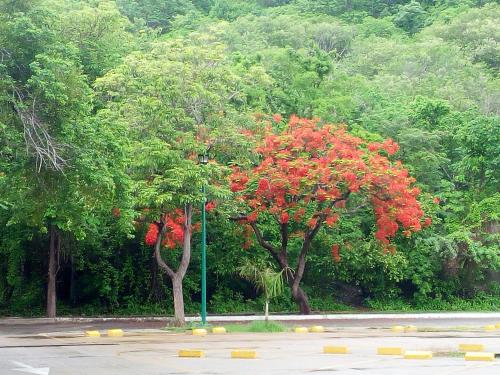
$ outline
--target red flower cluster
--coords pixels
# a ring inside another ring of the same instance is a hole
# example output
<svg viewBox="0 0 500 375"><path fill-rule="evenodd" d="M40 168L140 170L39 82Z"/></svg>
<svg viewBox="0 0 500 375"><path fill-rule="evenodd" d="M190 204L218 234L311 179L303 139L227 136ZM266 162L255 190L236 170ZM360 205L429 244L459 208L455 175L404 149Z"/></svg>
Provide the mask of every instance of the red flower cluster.
<svg viewBox="0 0 500 375"><path fill-rule="evenodd" d="M160 225L166 226L165 236L162 239L162 246L172 249L178 246L182 246L184 238L184 224L185 218L184 211L180 209L176 209L170 213L162 215L161 223L154 223L150 224L145 237L145 243L149 246L154 246L157 242L160 230ZM196 229L196 226L192 227Z"/></svg>
<svg viewBox="0 0 500 375"><path fill-rule="evenodd" d="M263 161L251 170L234 169L230 177L231 190L246 204L249 210L247 221L254 222L258 220L259 214L265 212L271 214L281 226L293 219L296 233L304 233L324 223L331 227L337 222L349 199L354 193L367 195L374 208L378 229L375 236L385 245L394 236L400 226L410 233L420 230L423 213L417 200L420 191L412 186L414 180L402 166L400 162L392 162L384 155L397 153L398 145L390 139L380 143L368 143L357 137L350 135L343 126L322 124L317 120L302 119L292 115L285 131L277 135L269 126L265 131L260 145L256 150Z"/></svg>
<svg viewBox="0 0 500 375"><path fill-rule="evenodd" d="M149 226L148 230L145 237L145 241L146 245L150 246L154 246L155 245L158 238L159 230L158 225L152 222Z"/></svg>
<svg viewBox="0 0 500 375"><path fill-rule="evenodd" d="M279 114L274 114L272 117L275 122L278 123L282 121L282 116Z"/></svg>
<svg viewBox="0 0 500 375"><path fill-rule="evenodd" d="M205 204L205 208L206 212L210 212L214 210L216 207L216 206L215 202L208 202Z"/></svg>

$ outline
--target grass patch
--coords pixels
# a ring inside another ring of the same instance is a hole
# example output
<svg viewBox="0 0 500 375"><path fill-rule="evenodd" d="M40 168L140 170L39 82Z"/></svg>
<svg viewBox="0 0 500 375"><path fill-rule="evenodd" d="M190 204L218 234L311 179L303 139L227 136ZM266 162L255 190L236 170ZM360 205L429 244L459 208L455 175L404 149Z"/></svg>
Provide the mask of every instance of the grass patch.
<svg viewBox="0 0 500 375"><path fill-rule="evenodd" d="M480 329L477 327L455 326L451 326L453 327L419 327L418 330L420 332L441 332L458 331L463 332L474 331Z"/></svg>
<svg viewBox="0 0 500 375"><path fill-rule="evenodd" d="M254 321L250 323L219 325L224 327L228 333L238 333L251 332L255 333L262 332L285 332L289 330L286 326L280 323L272 321L264 322L266 321ZM167 326L161 329L170 333L183 333L191 330L197 328L205 328L210 334L212 325L202 326L200 322L192 322L182 327Z"/></svg>
<svg viewBox="0 0 500 375"><path fill-rule="evenodd" d="M465 354L464 352L454 351L450 351L448 352L435 352L434 351L433 356L438 357L446 357L459 358L463 358Z"/></svg>
<svg viewBox="0 0 500 375"><path fill-rule="evenodd" d="M249 324L230 324L224 326L229 333L255 332L284 332L288 331L288 328L280 323L272 321L264 322L266 321L254 321Z"/></svg>

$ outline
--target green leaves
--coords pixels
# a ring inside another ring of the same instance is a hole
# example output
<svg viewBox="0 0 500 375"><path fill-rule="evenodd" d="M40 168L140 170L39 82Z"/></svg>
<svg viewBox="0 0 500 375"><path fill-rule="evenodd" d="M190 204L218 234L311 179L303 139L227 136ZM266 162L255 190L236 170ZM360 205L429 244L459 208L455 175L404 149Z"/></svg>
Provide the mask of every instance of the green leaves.
<svg viewBox="0 0 500 375"><path fill-rule="evenodd" d="M284 290L284 274L289 270L284 269L279 272L275 271L270 264L254 264L248 261L247 261L238 268L239 275L244 278L255 284L256 288L264 294L266 301L280 296Z"/></svg>

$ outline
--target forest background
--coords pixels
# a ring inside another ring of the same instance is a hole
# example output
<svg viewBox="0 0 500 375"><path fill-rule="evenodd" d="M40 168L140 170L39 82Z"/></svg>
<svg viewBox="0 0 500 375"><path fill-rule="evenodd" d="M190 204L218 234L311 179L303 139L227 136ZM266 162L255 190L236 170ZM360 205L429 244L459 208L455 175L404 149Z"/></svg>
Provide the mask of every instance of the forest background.
<svg viewBox="0 0 500 375"><path fill-rule="evenodd" d="M369 209L343 216L333 229L323 228L313 242L302 284L313 311L380 310L498 310L500 306L499 266L500 166L500 6L498 1L464 0L411 1L395 0L0 0L0 315L45 315L48 270L55 272L59 315L136 314L172 314L172 281L161 271L145 238L148 225L163 208L199 198L199 188L206 183L208 198L215 208L208 213L208 309L210 313L262 312L263 298L239 271L248 261L265 269L271 260L241 223L230 219L232 195L224 186L231 163L252 163L253 144L246 135L264 120L279 130L291 115L345 124L350 133L374 143L390 137L400 145L396 157L403 162L422 192L419 201L433 224L408 237L399 235L394 239L396 252L385 252L374 237L375 217ZM186 312L196 314L200 311L200 232L194 230L191 261L182 285ZM206 169L192 167L206 137L211 139L210 159L218 162ZM270 304L271 311L298 311L288 289ZM163 250L170 264L178 264L180 250ZM199 210L193 211L193 222L200 222ZM331 243L340 244L333 257ZM48 248L56 249L51 259Z"/></svg>

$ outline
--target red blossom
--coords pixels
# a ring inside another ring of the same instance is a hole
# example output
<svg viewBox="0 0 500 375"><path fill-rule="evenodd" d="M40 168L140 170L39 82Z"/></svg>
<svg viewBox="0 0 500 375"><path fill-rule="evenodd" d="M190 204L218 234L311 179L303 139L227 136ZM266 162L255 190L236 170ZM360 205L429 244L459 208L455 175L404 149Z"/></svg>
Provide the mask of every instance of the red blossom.
<svg viewBox="0 0 500 375"><path fill-rule="evenodd" d="M325 221L326 223L329 227L333 227L334 225L337 221L339 217L339 216L336 212L334 215L330 216L327 217Z"/></svg>
<svg viewBox="0 0 500 375"><path fill-rule="evenodd" d="M258 212L255 211L253 212L248 215L247 216L247 220L252 223L257 221L258 216Z"/></svg>
<svg viewBox="0 0 500 375"><path fill-rule="evenodd" d="M210 212L214 210L216 206L215 202L210 201L205 204L205 208L206 212Z"/></svg>
<svg viewBox="0 0 500 375"><path fill-rule="evenodd" d="M377 226L375 237L386 246L401 228L406 236L421 229L423 212L417 199L420 193L419 189L413 185L415 181L399 161L391 161L385 154L392 155L398 151L398 146L393 140L388 139L381 143L368 143L361 139L349 134L343 126L321 123L316 119L311 120L291 116L284 131L277 133L269 126L264 130L263 137L256 149L261 161L258 165L248 170L234 169L230 177L231 190L236 193L236 198L247 205L251 212L247 219L251 222L258 221L260 213L266 212L276 216L281 223L294 221L292 236L307 232L316 227L319 219L331 228L338 221L340 211L334 214L330 211L331 203L335 202L334 208L345 208L347 200L356 195L361 194L367 196L373 207Z"/></svg>
<svg viewBox="0 0 500 375"><path fill-rule="evenodd" d="M318 219L316 218L311 218L308 222L307 224L310 229L311 227L311 229L315 227L317 223Z"/></svg>
<svg viewBox="0 0 500 375"><path fill-rule="evenodd" d="M399 145L389 138L384 142L382 146L386 152L390 155L392 155L396 153L399 149Z"/></svg>
<svg viewBox="0 0 500 375"><path fill-rule="evenodd" d="M260 193L262 193L270 188L270 185L268 180L264 178L263 178L259 180L258 184L258 188L257 192Z"/></svg>
<svg viewBox="0 0 500 375"><path fill-rule="evenodd" d="M159 230L158 225L154 223L151 223L148 228L148 230L145 236L145 241L146 245L150 246L154 246L155 245L158 238Z"/></svg>
<svg viewBox="0 0 500 375"><path fill-rule="evenodd" d="M272 117L275 122L278 123L282 121L282 116L279 114L274 114Z"/></svg>

